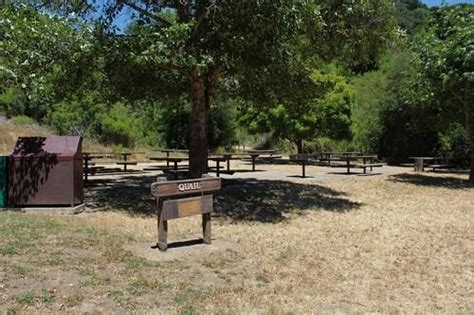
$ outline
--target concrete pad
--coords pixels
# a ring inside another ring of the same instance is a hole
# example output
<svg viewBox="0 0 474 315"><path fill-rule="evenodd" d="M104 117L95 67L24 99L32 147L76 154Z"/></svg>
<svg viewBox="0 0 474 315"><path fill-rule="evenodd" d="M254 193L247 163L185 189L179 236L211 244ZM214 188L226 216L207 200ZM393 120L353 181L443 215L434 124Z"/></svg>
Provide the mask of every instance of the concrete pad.
<svg viewBox="0 0 474 315"><path fill-rule="evenodd" d="M57 214L63 214L68 215L77 214L81 212L85 209L86 205L85 204L81 204L73 207L60 207L62 206L54 207L34 207L12 208L6 208L2 210L7 211L16 211L30 213L34 213Z"/></svg>
<svg viewBox="0 0 474 315"><path fill-rule="evenodd" d="M235 251L238 249L239 245L229 241L221 239L212 239L212 244L206 244L202 243L202 239L196 238L197 239L173 241L174 240L168 241L168 249L165 251L160 251L155 244L142 242L129 244L124 248L130 251L136 256L152 261L162 261L185 260L189 259L193 260L197 258L209 256L209 254L214 253L223 252L227 250L231 250Z"/></svg>

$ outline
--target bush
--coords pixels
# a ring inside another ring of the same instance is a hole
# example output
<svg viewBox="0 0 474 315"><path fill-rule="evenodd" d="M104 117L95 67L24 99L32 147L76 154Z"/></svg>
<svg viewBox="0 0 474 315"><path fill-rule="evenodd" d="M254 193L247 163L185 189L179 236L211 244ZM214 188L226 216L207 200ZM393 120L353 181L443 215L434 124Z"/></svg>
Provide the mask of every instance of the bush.
<svg viewBox="0 0 474 315"><path fill-rule="evenodd" d="M121 145L125 147L134 147L137 139L141 136L141 128L143 128L137 118L133 116L125 105L121 103L116 103L109 112L102 115L101 134L101 140L104 144L117 145Z"/></svg>
<svg viewBox="0 0 474 315"><path fill-rule="evenodd" d="M450 125L446 131L439 133L439 150L438 154L447 159L451 162L459 166L464 167L468 167L470 159L469 143L462 125L458 123L455 123Z"/></svg>
<svg viewBox="0 0 474 315"><path fill-rule="evenodd" d="M232 107L228 104L221 104L220 106L216 106L212 108L209 114L209 144L210 148L216 148L221 146L227 149L231 148L236 139L236 116L234 111Z"/></svg>
<svg viewBox="0 0 474 315"><path fill-rule="evenodd" d="M49 108L47 116L47 121L55 130L60 135L75 135L86 136L95 139L100 131L100 124L101 114L107 110L107 106L100 96L96 93L90 92L85 92L85 94L81 94L54 104Z"/></svg>
<svg viewBox="0 0 474 315"><path fill-rule="evenodd" d="M36 125L37 123L34 119L24 115L19 115L21 116L14 116L12 119L13 124L19 126L27 126Z"/></svg>

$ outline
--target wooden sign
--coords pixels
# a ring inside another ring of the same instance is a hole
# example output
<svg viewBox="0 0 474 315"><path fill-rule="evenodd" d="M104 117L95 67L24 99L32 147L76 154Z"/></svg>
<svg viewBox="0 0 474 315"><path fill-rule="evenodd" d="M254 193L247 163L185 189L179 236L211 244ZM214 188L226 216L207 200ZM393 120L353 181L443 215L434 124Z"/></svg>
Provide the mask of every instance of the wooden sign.
<svg viewBox="0 0 474 315"><path fill-rule="evenodd" d="M211 244L211 213L213 209L213 196L211 193L221 189L221 178L204 177L199 179L172 181L168 181L164 178L159 178L158 182L151 184L151 194L156 197L158 204L158 248L164 252L167 248L167 236L168 226L167 221L172 219L201 214L202 216L203 242L207 244ZM194 196L180 199L175 198L183 195Z"/></svg>
<svg viewBox="0 0 474 315"><path fill-rule="evenodd" d="M221 182L220 178L203 178L201 179L186 180L172 181L165 181L153 183L151 187L151 191L153 196L158 197L164 197L177 196L196 193L212 192L217 191L221 188Z"/></svg>
<svg viewBox="0 0 474 315"><path fill-rule="evenodd" d="M212 195L207 195L203 196L197 197L172 200L167 200L163 202L161 218L164 220L169 220L179 218L206 213L211 213L213 209L213 200Z"/></svg>

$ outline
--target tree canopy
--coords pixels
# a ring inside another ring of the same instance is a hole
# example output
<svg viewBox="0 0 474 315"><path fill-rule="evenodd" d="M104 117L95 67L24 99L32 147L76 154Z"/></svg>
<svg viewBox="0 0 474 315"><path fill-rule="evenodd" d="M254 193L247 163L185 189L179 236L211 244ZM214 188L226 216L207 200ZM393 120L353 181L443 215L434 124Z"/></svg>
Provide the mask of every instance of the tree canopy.
<svg viewBox="0 0 474 315"><path fill-rule="evenodd" d="M230 146L235 140L252 139L262 133L269 134L276 139L286 139L301 152L305 143L324 141L331 146L378 153L392 163L399 163L417 154L447 155L464 166L472 149L472 7L468 5L428 8L416 0L353 1L311 0L272 1L164 0L53 1L13 1L0 7L0 105L7 116L26 115L51 126L61 134L73 133L95 138L105 144L124 146L145 145L190 148L191 176L198 177L207 171L208 147Z"/></svg>

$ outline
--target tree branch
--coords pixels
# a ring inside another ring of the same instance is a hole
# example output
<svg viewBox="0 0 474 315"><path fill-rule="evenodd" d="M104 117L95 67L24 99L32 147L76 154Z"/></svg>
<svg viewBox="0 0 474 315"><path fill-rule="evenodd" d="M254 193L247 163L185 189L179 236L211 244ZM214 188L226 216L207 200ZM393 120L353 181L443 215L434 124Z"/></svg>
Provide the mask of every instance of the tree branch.
<svg viewBox="0 0 474 315"><path fill-rule="evenodd" d="M190 0L175 0L175 4L178 14L179 18L181 22L185 23L189 22L190 18L189 14L190 10L191 2Z"/></svg>
<svg viewBox="0 0 474 315"><path fill-rule="evenodd" d="M208 0L208 3L206 7L197 14L196 21L194 28L194 32L198 32L197 31L199 27L202 23L208 16L212 7L215 6L216 0Z"/></svg>
<svg viewBox="0 0 474 315"><path fill-rule="evenodd" d="M134 10L145 16L150 18L154 20L164 24L167 26L171 26L172 24L168 21L167 20L162 18L158 15L152 13L146 10L127 0L121 0L122 3L128 6Z"/></svg>

